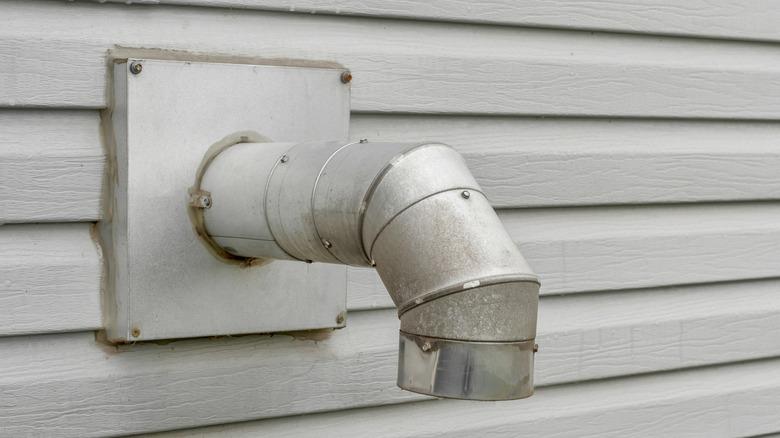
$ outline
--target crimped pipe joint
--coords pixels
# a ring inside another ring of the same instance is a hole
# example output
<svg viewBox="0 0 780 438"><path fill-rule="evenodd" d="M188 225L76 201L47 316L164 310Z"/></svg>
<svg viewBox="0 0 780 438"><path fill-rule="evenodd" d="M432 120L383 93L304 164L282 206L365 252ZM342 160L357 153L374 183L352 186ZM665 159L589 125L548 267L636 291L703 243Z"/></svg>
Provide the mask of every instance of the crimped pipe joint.
<svg viewBox="0 0 780 438"><path fill-rule="evenodd" d="M241 143L222 149L204 168L193 193L208 197L208 209L201 206L203 231L217 254L229 254L231 258L262 259L279 258L375 267L398 309L401 324L398 383L401 388L435 396L479 400L501 400L527 397L533 393L533 363L539 283L457 151L439 143L372 143L314 142L310 143Z"/></svg>

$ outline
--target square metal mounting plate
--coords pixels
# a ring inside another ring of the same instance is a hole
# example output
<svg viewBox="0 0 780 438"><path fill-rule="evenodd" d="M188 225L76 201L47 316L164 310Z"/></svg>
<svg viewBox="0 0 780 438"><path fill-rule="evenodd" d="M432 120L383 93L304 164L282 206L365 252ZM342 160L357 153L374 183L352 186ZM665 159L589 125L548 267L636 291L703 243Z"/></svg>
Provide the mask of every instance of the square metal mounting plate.
<svg viewBox="0 0 780 438"><path fill-rule="evenodd" d="M194 232L187 213L188 188L193 184L197 167L210 145L237 131L254 131L274 141L347 140L349 119L349 87L339 80L343 69L176 61L144 59L132 59L114 64L111 127L113 141L109 184L111 194L101 231L109 267L105 314L107 337L114 342L317 329L343 326L346 307L346 267L276 260L265 265L244 267L222 262L209 253Z"/></svg>

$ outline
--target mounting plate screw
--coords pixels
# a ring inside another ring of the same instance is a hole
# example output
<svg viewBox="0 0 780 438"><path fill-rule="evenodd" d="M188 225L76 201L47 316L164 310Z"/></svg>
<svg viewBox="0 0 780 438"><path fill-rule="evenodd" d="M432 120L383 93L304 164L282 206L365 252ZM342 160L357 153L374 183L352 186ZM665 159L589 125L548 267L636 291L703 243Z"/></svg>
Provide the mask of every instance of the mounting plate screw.
<svg viewBox="0 0 780 438"><path fill-rule="evenodd" d="M191 194L190 205L195 208L206 209L211 208L212 204L212 200L210 195L208 192L198 191L198 192Z"/></svg>
<svg viewBox="0 0 780 438"><path fill-rule="evenodd" d="M471 192L463 190L465 191L462 191L461 196L465 199L469 199L470 197L470 193Z"/></svg>
<svg viewBox="0 0 780 438"><path fill-rule="evenodd" d="M342 83L346 84L350 83L353 77L352 78L352 73L348 70L345 71L340 74L340 79Z"/></svg>
<svg viewBox="0 0 780 438"><path fill-rule="evenodd" d="M132 74L136 75L141 73L143 68L142 64L139 62L135 61L130 64L129 69Z"/></svg>
<svg viewBox="0 0 780 438"><path fill-rule="evenodd" d="M322 241L323 245L327 248L331 248L332 247L332 243L328 240L326 239L322 239Z"/></svg>
<svg viewBox="0 0 780 438"><path fill-rule="evenodd" d="M422 344L421 348L423 352L426 352L431 350L432 349L432 345L428 342L426 342Z"/></svg>
<svg viewBox="0 0 780 438"><path fill-rule="evenodd" d="M141 332L139 328L137 327L133 327L131 333L132 336L137 338L138 337L140 336Z"/></svg>
<svg viewBox="0 0 780 438"><path fill-rule="evenodd" d="M289 157L286 155L284 155L282 156L280 161L283 163L285 163L289 161Z"/></svg>
<svg viewBox="0 0 780 438"><path fill-rule="evenodd" d="M340 313L336 318L336 323L340 325L344 323L345 321L345 317L344 313Z"/></svg>

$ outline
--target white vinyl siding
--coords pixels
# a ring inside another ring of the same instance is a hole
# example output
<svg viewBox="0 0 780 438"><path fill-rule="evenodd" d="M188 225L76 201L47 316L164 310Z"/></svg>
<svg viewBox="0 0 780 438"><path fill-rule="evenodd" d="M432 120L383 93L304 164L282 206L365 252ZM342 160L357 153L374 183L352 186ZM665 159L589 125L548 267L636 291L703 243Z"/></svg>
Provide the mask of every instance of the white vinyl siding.
<svg viewBox="0 0 780 438"><path fill-rule="evenodd" d="M766 1L743 4L734 0L675 2L529 0L396 2L374 0L300 1L294 11L277 0L145 1L135 4L37 1L0 2L0 269L0 436L105 436L187 429L176 436L518 436L745 436L780 432L780 202L780 44L780 7ZM348 67L354 75L350 137L377 140L438 140L455 146L464 156L512 236L542 279L535 396L506 404L436 401L395 388L398 320L390 300L373 270L348 270L348 328L317 338L259 335L108 346L99 341L104 257L92 227L104 217L103 180L108 164L100 114L108 102L108 52L153 56L157 50L190 52L206 58L260 62L278 58L329 61ZM252 420L243 424L200 429L207 426Z"/></svg>

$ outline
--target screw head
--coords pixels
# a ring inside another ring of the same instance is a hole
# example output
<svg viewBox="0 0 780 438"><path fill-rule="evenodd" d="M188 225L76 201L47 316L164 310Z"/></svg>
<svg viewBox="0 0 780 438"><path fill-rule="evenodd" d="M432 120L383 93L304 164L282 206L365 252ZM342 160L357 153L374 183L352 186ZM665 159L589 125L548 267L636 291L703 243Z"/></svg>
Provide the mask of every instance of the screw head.
<svg viewBox="0 0 780 438"><path fill-rule="evenodd" d="M322 239L322 241L323 245L327 248L331 248L332 247L332 243L326 239Z"/></svg>
<svg viewBox="0 0 780 438"><path fill-rule="evenodd" d="M351 72L348 70L345 71L340 74L340 79L342 83L346 84L350 83L353 77Z"/></svg>
<svg viewBox="0 0 780 438"><path fill-rule="evenodd" d="M342 313L340 313L336 318L336 323L340 325L344 323L345 321L345 315Z"/></svg>
<svg viewBox="0 0 780 438"><path fill-rule="evenodd" d="M432 345L428 342L426 342L422 344L421 348L423 352L426 352L431 350L432 349Z"/></svg>
<svg viewBox="0 0 780 438"><path fill-rule="evenodd" d="M139 337L141 333L140 329L137 327L133 327L131 333L132 336L135 337Z"/></svg>
<svg viewBox="0 0 780 438"><path fill-rule="evenodd" d="M538 352L539 348L538 344L534 344L533 352L536 353Z"/></svg>
<svg viewBox="0 0 780 438"><path fill-rule="evenodd" d="M139 62L135 61L130 64L129 69L132 74L136 75L141 73L143 68L142 64Z"/></svg>
<svg viewBox="0 0 780 438"><path fill-rule="evenodd" d="M465 199L469 199L470 197L470 192L465 190L461 192L461 196Z"/></svg>
<svg viewBox="0 0 780 438"><path fill-rule="evenodd" d="M289 161L289 157L286 155L284 155L282 156L280 161L283 163L285 163Z"/></svg>
<svg viewBox="0 0 780 438"><path fill-rule="evenodd" d="M201 199L201 204L205 209L209 209L212 205L212 202L211 197L207 196L203 196Z"/></svg>

